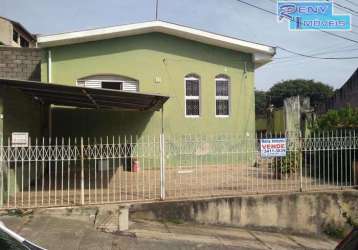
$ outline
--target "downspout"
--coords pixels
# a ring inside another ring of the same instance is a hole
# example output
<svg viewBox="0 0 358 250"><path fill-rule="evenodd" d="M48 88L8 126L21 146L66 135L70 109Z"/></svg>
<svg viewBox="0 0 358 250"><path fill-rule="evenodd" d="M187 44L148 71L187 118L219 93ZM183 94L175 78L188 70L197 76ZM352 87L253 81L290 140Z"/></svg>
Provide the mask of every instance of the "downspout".
<svg viewBox="0 0 358 250"><path fill-rule="evenodd" d="M48 50L48 82L51 83L52 81L52 57L51 50ZM52 135L52 109L51 104L49 104L48 109L48 136L51 137Z"/></svg>
<svg viewBox="0 0 358 250"><path fill-rule="evenodd" d="M51 50L48 50L48 82L51 83L52 81L52 59Z"/></svg>

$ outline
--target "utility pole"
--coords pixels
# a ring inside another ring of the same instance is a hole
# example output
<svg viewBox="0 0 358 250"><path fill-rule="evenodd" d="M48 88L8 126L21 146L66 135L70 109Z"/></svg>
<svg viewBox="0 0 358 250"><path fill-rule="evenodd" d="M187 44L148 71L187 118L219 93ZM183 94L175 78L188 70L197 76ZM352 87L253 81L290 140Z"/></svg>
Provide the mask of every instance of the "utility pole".
<svg viewBox="0 0 358 250"><path fill-rule="evenodd" d="M159 0L156 0L156 6L155 19L157 22L158 18L158 6Z"/></svg>

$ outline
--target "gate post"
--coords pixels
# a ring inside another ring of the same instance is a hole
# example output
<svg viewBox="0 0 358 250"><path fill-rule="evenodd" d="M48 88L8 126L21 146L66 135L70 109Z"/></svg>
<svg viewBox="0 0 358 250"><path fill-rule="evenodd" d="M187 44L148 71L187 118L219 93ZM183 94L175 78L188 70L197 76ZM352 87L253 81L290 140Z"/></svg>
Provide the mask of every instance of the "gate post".
<svg viewBox="0 0 358 250"><path fill-rule="evenodd" d="M84 205L85 201L84 203L84 150L83 137L81 137L81 205Z"/></svg>
<svg viewBox="0 0 358 250"><path fill-rule="evenodd" d="M165 200L165 142L164 133L161 133L160 136L160 198L161 200Z"/></svg>
<svg viewBox="0 0 358 250"><path fill-rule="evenodd" d="M3 206L4 196L4 183L3 166L3 155L4 151L3 142L3 136L0 132L0 183L0 208L4 207Z"/></svg>
<svg viewBox="0 0 358 250"><path fill-rule="evenodd" d="M302 170L303 164L303 157L304 159L303 150L303 142L302 133L300 130L299 135L299 154L300 170L300 192L303 192L303 168Z"/></svg>

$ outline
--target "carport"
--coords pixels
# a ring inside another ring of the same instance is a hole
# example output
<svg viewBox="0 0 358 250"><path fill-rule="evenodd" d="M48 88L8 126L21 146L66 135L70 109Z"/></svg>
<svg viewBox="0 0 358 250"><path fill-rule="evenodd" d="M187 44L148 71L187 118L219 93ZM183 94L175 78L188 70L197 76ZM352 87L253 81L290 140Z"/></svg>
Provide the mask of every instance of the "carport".
<svg viewBox="0 0 358 250"><path fill-rule="evenodd" d="M0 79L0 87L2 87L3 97L7 96L9 91L5 91L8 89L15 89L21 92L43 107L47 107L48 136L51 136L52 128L52 109L55 107L68 107L95 110L128 111L140 112L147 111L163 111L163 105L169 98L169 97L156 94L151 94L132 92L127 92L116 90L108 89L88 88L84 87L70 86L63 84L45 83L41 82L5 79Z"/></svg>

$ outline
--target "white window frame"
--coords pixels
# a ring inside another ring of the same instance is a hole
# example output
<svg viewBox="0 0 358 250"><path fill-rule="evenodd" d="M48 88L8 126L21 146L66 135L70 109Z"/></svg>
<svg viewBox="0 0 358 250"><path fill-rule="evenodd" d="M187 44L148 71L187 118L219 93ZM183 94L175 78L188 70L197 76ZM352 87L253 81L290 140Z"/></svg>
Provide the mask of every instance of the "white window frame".
<svg viewBox="0 0 358 250"><path fill-rule="evenodd" d="M193 75L189 75L184 78L184 104L185 108L184 110L184 114L186 118L199 118L201 114L201 81L199 76L194 76L194 73ZM199 95L197 96L187 96L186 93L186 82L189 80L197 80L199 84ZM187 100L199 100L199 115L187 115Z"/></svg>
<svg viewBox="0 0 358 250"><path fill-rule="evenodd" d="M100 83L101 86L99 87L92 87L95 88L102 88L102 84L104 82L115 82L122 83L122 87L123 89L123 85L124 81L120 80L105 80L98 79L94 80L76 80L76 86L84 87L86 87L86 83L87 81L90 82L88 81L96 82ZM79 85L79 81L83 81L84 82L84 86L82 86L80 83Z"/></svg>
<svg viewBox="0 0 358 250"><path fill-rule="evenodd" d="M214 113L215 111L215 117L220 118L226 118L230 117L231 109L231 104L230 99L231 93L231 87L230 78L227 76L219 76L215 77L215 108ZM217 82L219 81L227 81L228 83L228 96L217 96L216 91L217 93ZM217 101L219 100L227 100L228 102L228 114L226 115L218 115L217 112Z"/></svg>
<svg viewBox="0 0 358 250"><path fill-rule="evenodd" d="M86 86L86 82L94 82L100 84L100 87L90 87L91 88L103 88L102 85L102 83L107 82L117 82L122 84L122 90L118 90L121 91L125 91L137 93L139 92L139 82L137 81L131 81L119 80L113 79L115 80L107 79L103 79L105 80L100 79L96 79L92 80L90 79L86 79L88 80L76 80L76 86L85 87L87 87L89 86ZM125 84L129 84L127 83L135 83L136 85L136 91L133 91L125 90ZM82 86L82 81L85 84L83 85Z"/></svg>

